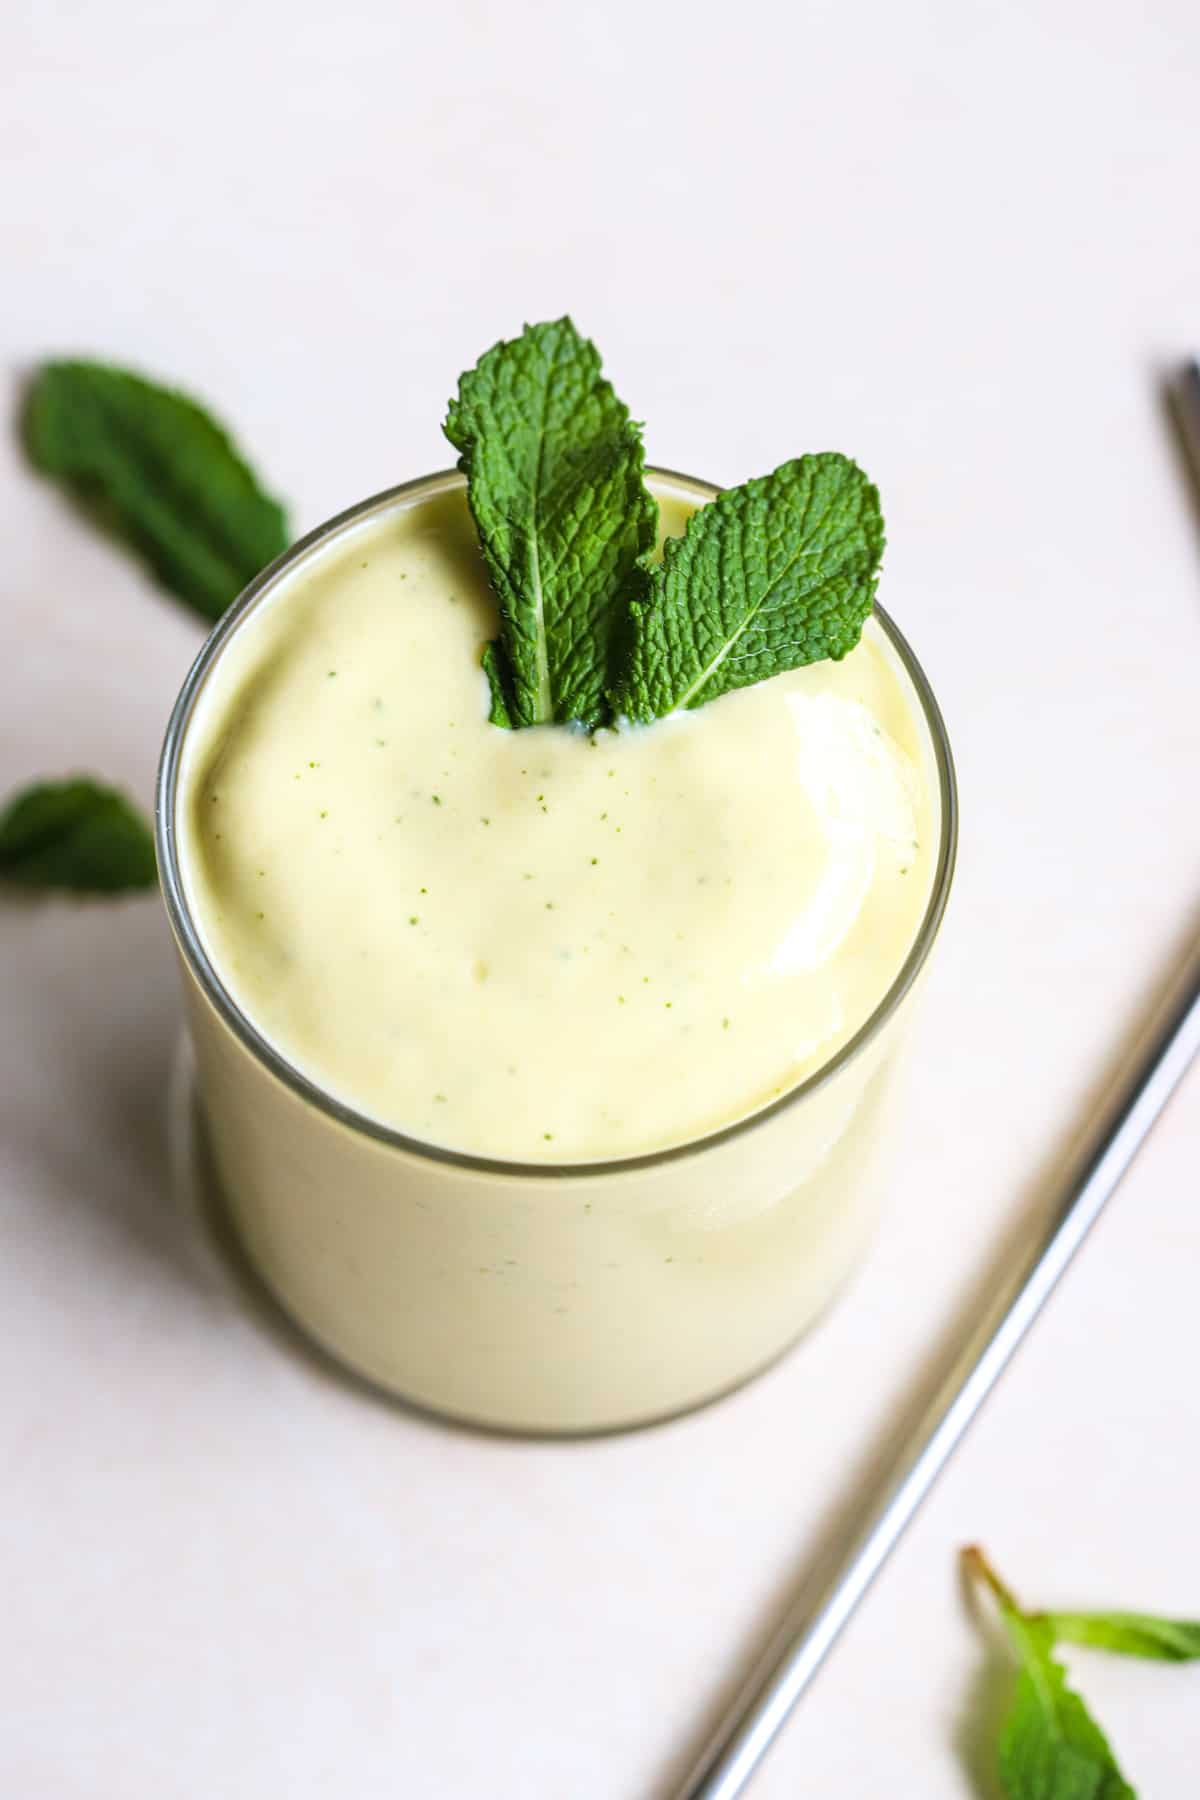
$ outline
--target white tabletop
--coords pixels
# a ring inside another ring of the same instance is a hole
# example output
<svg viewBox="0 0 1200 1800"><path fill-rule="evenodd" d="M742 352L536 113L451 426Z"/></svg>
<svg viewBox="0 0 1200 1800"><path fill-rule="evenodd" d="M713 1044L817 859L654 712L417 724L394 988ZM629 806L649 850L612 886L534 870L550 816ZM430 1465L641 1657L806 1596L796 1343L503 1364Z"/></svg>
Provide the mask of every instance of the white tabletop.
<svg viewBox="0 0 1200 1800"><path fill-rule="evenodd" d="M597 339L658 463L735 481L810 448L852 451L881 485L891 530L883 592L943 699L959 761L964 821L960 875L925 1008L886 1224L854 1289L800 1351L732 1400L653 1432L570 1446L499 1441L438 1427L349 1388L282 1339L241 1297L171 1179L163 1141L167 1083L180 1027L168 935L157 904L0 906L0 1456L0 1792L30 1800L318 1800L318 1796L620 1800L662 1796L730 1680L939 1361L1004 1248L1036 1226L1054 1161L1195 921L1200 885L1200 519L1159 401L1162 369L1200 344L1200 17L1193 0L831 3L384 6L28 4L0 24L7 211L2 329L11 371L61 351L106 354L186 384L224 413L305 528L364 494L451 460L438 428L457 374L494 338L566 309ZM1008 1676L961 1597L954 1553L978 1538L1031 1601L1200 1612L1196 1359L1198 1071L1193 1071L1086 1250L760 1775L755 1796L986 1795L989 1728ZM23 467L6 439L0 505L6 596L0 612L0 790L40 773L94 768L148 800L163 720L201 631ZM1200 1673L1080 1656L1073 1664L1139 1790L1157 1800L1193 1794L1200 1757Z"/></svg>

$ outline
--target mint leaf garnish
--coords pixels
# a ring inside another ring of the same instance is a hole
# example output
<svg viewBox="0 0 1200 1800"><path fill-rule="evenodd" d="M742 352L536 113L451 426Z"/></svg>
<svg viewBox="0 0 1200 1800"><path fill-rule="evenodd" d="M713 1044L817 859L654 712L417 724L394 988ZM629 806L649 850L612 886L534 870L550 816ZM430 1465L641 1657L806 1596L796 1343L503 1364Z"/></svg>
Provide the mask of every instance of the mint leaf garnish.
<svg viewBox="0 0 1200 1800"><path fill-rule="evenodd" d="M1080 1696L1068 1686L1065 1670L1053 1655L1055 1632L1048 1616L1026 1614L977 1547L963 1551L964 1564L993 1594L1022 1664L1011 1707L1001 1733L997 1756L1001 1781L1008 1800L1136 1800L1135 1791L1123 1777L1109 1743Z"/></svg>
<svg viewBox="0 0 1200 1800"><path fill-rule="evenodd" d="M264 492L224 429L193 400L127 371L88 361L55 361L41 367L27 395L23 420L24 444L33 463L97 513L103 523L141 552L161 583L208 618L217 618L253 576L287 547L289 535L284 509Z"/></svg>
<svg viewBox="0 0 1200 1800"><path fill-rule="evenodd" d="M574 720L590 728L621 716L642 723L821 658L839 659L856 645L872 603L885 539L877 492L854 462L834 453L804 456L720 496L693 515L681 539L667 541L661 566L650 566L658 509L644 487L640 431L601 374L598 352L566 319L525 328L521 338L495 345L461 381L444 427L468 479L468 498L500 612L501 638L485 652L493 724L517 726Z"/></svg>
<svg viewBox="0 0 1200 1800"><path fill-rule="evenodd" d="M512 697L508 685L508 672L499 643L493 642L486 645L481 660L481 665L488 679L490 692L489 723L509 730L514 726Z"/></svg>
<svg viewBox="0 0 1200 1800"><path fill-rule="evenodd" d="M468 498L500 613L501 636L486 664L492 688L494 722L523 726L574 720L591 727L607 719L614 650L629 600L644 579L642 566L656 539L657 505L644 487L641 433L601 372L597 349L565 318L525 328L520 338L493 346L462 379L445 424L446 435L460 452L459 467L468 478Z"/></svg>
<svg viewBox="0 0 1200 1800"><path fill-rule="evenodd" d="M632 649L613 695L615 710L644 723L678 709L695 707L730 690L823 658L840 659L856 645L871 608L885 539L877 491L853 461L833 452L788 461L769 475L724 492L692 516L682 537L666 543L662 564L650 572L648 591L631 599Z"/></svg>
<svg viewBox="0 0 1200 1800"><path fill-rule="evenodd" d="M118 792L84 777L32 786L15 796L0 813L0 880L32 888L52 888L105 894L149 887L157 877L152 832L134 807Z"/></svg>
<svg viewBox="0 0 1200 1800"><path fill-rule="evenodd" d="M1200 1659L1200 1621L1176 1620L1130 1612L1090 1613L1053 1613L1034 1615L1047 1625L1056 1641L1096 1648L1119 1654L1176 1662Z"/></svg>

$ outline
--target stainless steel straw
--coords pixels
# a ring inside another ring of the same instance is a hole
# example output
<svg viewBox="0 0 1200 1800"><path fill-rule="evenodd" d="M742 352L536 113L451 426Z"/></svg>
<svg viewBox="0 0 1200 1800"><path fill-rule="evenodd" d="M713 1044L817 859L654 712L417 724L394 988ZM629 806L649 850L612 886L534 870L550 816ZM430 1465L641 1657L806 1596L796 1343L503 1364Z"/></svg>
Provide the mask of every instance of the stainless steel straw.
<svg viewBox="0 0 1200 1800"><path fill-rule="evenodd" d="M912 1437L834 1572L816 1592L802 1591L763 1652L678 1794L678 1800L733 1800L740 1795L1054 1289L1200 1047L1200 956L1193 953L1159 1012L1141 1055L1105 1110L1065 1180L1062 1195L1040 1237L966 1343L913 1431ZM1180 429L1200 483L1200 369L1190 364L1173 397Z"/></svg>

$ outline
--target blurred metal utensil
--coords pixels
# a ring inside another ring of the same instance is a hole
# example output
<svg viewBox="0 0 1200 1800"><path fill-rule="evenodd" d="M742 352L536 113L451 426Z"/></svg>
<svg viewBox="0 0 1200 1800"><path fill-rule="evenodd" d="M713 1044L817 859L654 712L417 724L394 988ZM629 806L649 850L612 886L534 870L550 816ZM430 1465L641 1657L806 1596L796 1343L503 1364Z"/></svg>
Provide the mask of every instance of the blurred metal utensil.
<svg viewBox="0 0 1200 1800"><path fill-rule="evenodd" d="M1144 1049L1095 1127L1065 1181L1062 1195L1041 1235L963 1347L834 1572L816 1592L802 1591L749 1675L678 1794L678 1800L733 1800L741 1793L968 1428L1093 1225L1200 1046L1200 954L1193 954L1160 1010ZM1173 394L1175 414L1200 486L1200 365L1188 364Z"/></svg>

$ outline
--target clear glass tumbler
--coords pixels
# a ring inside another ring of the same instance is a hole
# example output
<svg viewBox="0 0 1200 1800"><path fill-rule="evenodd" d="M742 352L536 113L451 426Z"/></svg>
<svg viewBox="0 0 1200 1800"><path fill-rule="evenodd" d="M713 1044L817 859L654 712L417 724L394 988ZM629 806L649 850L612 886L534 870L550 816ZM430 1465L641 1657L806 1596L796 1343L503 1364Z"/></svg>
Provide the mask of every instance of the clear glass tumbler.
<svg viewBox="0 0 1200 1800"><path fill-rule="evenodd" d="M295 1324L356 1373L415 1405L479 1425L521 1432L573 1434L635 1426L691 1408L743 1382L789 1347L831 1299L865 1246L877 1210L885 1100L892 1070L947 901L956 850L956 797L951 755L939 709L915 657L882 608L870 623L907 691L919 732L938 845L924 918L900 972L862 1027L822 1069L760 1111L719 1131L658 1153L557 1167L496 1161L417 1141L345 1105L292 1066L236 1004L209 958L181 868L177 824L189 731L199 696L236 632L297 568L393 510L410 508L464 484L450 471L407 484L358 505L313 532L262 573L216 626L187 677L168 726L159 775L157 823L161 885L179 953L204 1132L223 1207L260 1278ZM685 476L649 470L655 492L703 505L717 490Z"/></svg>

